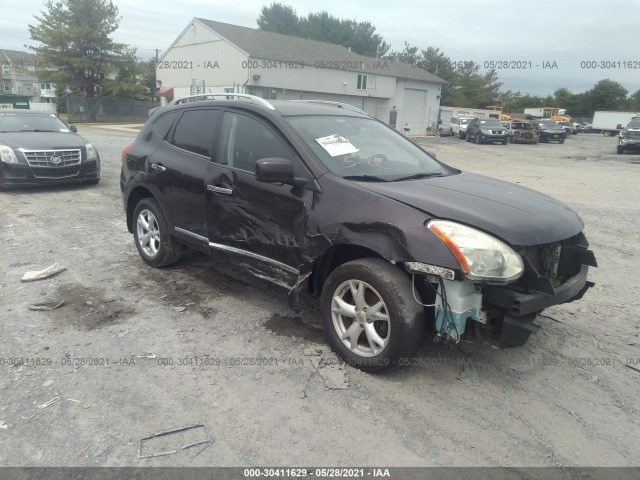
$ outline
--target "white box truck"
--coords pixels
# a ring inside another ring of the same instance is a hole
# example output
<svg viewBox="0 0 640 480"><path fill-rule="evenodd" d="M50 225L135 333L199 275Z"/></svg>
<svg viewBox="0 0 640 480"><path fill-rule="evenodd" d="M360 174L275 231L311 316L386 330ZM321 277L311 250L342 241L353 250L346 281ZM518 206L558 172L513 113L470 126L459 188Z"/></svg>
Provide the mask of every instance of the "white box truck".
<svg viewBox="0 0 640 480"><path fill-rule="evenodd" d="M619 125L626 126L631 120L634 117L640 116L640 113L634 112L601 111L596 111L593 118L592 127L595 130L599 130L606 136L611 136L618 135L623 128L620 128Z"/></svg>

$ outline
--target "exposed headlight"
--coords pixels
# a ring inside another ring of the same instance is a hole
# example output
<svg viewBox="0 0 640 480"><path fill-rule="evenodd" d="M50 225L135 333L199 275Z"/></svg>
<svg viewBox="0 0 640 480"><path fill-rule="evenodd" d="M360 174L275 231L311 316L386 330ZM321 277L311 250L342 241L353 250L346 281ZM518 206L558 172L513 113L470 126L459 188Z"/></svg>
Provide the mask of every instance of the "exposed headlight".
<svg viewBox="0 0 640 480"><path fill-rule="evenodd" d="M524 265L520 255L503 242L485 233L470 227L449 221L441 220L433 220L427 223L427 227L440 238L451 251L458 261L468 280L477 281L509 282L515 280L521 276L524 270Z"/></svg>
<svg viewBox="0 0 640 480"><path fill-rule="evenodd" d="M13 149L8 146L4 145L0 145L0 158L2 162L9 163L18 163L18 160L13 150Z"/></svg>
<svg viewBox="0 0 640 480"><path fill-rule="evenodd" d="M87 143L85 146L87 154L87 160L90 161L95 161L97 158L97 152L93 145L91 143Z"/></svg>

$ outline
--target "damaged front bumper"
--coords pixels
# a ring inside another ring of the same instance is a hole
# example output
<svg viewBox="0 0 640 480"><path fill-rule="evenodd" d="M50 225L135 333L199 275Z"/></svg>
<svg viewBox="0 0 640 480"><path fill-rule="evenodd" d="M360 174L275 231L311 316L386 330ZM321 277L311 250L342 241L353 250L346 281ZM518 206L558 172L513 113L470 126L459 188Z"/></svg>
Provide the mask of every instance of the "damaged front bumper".
<svg viewBox="0 0 640 480"><path fill-rule="evenodd" d="M524 261L525 271L521 278L514 282L506 284L477 283L466 279L461 275L444 277L436 267L416 268L417 262L408 262L404 265L411 274L422 274L426 285L430 284L435 294L432 302L436 333L436 340L458 342L469 327L482 338L491 333L503 344L510 346L520 346L541 327L533 322L541 311L551 306L567 303L580 299L593 284L587 280L589 266L598 266L594 254L588 249L585 237L581 234L564 242L522 249L520 253Z"/></svg>
<svg viewBox="0 0 640 480"><path fill-rule="evenodd" d="M491 286L483 289L483 303L491 309L498 309L504 313L501 323L500 334L500 341L511 346L520 346L524 344L532 333L538 330L539 326L533 323L539 313L550 306L571 302L580 299L594 283L587 281L588 265L582 265L579 273L553 289L553 294L537 292L525 293L509 288Z"/></svg>

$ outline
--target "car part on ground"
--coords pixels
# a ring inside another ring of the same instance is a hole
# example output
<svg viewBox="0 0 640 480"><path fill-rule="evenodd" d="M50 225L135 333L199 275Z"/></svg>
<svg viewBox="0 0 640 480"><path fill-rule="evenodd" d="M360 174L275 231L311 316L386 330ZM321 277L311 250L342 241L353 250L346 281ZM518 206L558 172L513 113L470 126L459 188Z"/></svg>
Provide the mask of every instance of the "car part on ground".
<svg viewBox="0 0 640 480"><path fill-rule="evenodd" d="M364 113L340 105L278 101L270 102L270 109L256 101L219 100L163 107L153 113L134 143L123 150L121 187L128 228L144 261L153 266L169 265L179 259L182 245L227 259L239 268L288 289L292 306L303 288L321 299L325 329L332 347L350 364L371 371L391 365L414 351L428 320L438 341L458 342L467 329L508 345L521 345L537 327L533 320L544 308L580 298L591 285L587 280L588 267L597 264L582 232L583 224L578 215L561 202L526 188L448 167L392 129ZM507 139L506 129L500 125L500 137L500 141Z"/></svg>
<svg viewBox="0 0 640 480"><path fill-rule="evenodd" d="M97 184L100 179L100 158L94 146L85 140L75 132L75 127L67 125L52 114L38 111L6 109L0 111L0 188L39 185L53 185L67 183L82 183Z"/></svg>

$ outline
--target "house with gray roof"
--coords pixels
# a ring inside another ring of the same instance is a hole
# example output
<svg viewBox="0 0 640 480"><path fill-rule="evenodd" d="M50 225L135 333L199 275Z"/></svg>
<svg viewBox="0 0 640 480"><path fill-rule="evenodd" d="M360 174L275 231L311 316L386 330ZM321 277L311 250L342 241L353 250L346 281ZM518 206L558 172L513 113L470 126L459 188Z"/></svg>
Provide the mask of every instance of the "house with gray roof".
<svg viewBox="0 0 640 480"><path fill-rule="evenodd" d="M423 135L437 125L441 88L447 82L437 76L409 64L359 55L343 46L198 18L194 18L159 59L156 74L160 95L169 100L202 93L249 93L268 99L315 99L349 103L410 135Z"/></svg>
<svg viewBox="0 0 640 480"><path fill-rule="evenodd" d="M55 87L50 83L40 81L37 76L36 69L42 67L37 61L36 56L28 52L4 49L0 49L0 94L14 94L27 96L32 104L51 103L55 95Z"/></svg>

